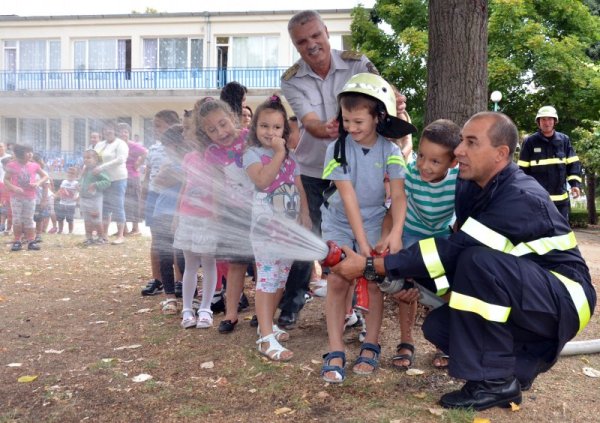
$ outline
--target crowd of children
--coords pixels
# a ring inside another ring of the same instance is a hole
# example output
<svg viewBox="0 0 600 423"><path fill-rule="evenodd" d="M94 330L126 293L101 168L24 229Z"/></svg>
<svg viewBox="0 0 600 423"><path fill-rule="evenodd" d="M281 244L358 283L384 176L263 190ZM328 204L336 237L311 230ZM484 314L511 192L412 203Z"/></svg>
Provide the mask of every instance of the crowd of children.
<svg viewBox="0 0 600 423"><path fill-rule="evenodd" d="M310 229L311 224L306 199L293 153L297 140L280 97L273 95L260 104L245 125L226 102L208 97L197 102L192 110L185 112L182 126L171 110L156 114L166 123L156 130L157 143L150 148L146 162L145 219L152 232L153 279L141 293L149 296L164 291L166 299L160 303L163 314L180 315L183 329L213 327L214 296L226 271L227 289L225 315L217 329L222 333L232 332L237 324L246 271L255 262L257 339L257 352L277 362L293 359L293 352L282 345L291 335L273 322L277 306L283 294L293 261L263 253L253 235L256 227L272 215L290 219ZM415 161L407 165L400 140L416 130L410 123L398 116L398 96L387 82L374 74L358 74L350 79L338 97L339 138L327 148L323 178L331 182L322 211L322 238L350 246L365 257L397 251L424 238L448 235L452 223L457 170L453 151L458 142L459 128L450 121L438 120L424 129ZM5 155L4 145L0 144L3 176L0 187L0 224L5 231L11 223L14 236L11 251L39 249L35 223L55 213L56 231L72 233L75 208L78 203L85 226L85 247L105 243L106 228L102 227L103 191L112 185L110 177L101 170L102 156L94 149L84 151L82 169L71 167L55 193L46 170L33 159L31 148L14 144L12 157ZM345 379L346 356L342 337L347 318L352 312L354 282L329 274L325 306L329 344L321 375L326 382L339 383ZM363 342L352 370L366 376L376 371L381 350L379 338L383 312L383 294L376 284L367 285L370 302ZM415 304L399 303L400 341L392 365L405 370L412 365L415 352L411 329L415 319ZM435 357L437 367L446 367L449 357L439 353ZM221 237L217 228L230 227L235 236ZM54 213L47 207L52 195L56 196ZM198 269L202 268L201 289L198 289ZM176 297L183 297L181 310ZM12 222L7 220L10 207Z"/></svg>

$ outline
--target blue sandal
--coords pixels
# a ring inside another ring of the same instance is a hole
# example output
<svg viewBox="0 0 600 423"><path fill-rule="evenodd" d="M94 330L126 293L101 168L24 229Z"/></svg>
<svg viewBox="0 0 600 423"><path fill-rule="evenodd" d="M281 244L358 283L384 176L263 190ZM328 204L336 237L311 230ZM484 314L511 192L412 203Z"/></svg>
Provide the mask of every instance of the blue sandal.
<svg viewBox="0 0 600 423"><path fill-rule="evenodd" d="M341 351L335 351L324 354L323 357L324 363L320 373L324 381L331 383L342 383L345 379L345 371L346 359L345 352ZM330 361L341 357L342 361L342 366L334 365L329 365ZM335 378L329 378L324 375L329 372L336 372Z"/></svg>
<svg viewBox="0 0 600 423"><path fill-rule="evenodd" d="M378 360L381 350L380 345L376 345L371 343L362 343L359 356L356 360L353 367L353 372L360 375L370 375L374 373L378 366ZM371 371L362 371L357 369L356 366L361 363L365 363L369 365L373 368ZM374 352L374 357L368 357L362 356L362 352L366 350Z"/></svg>

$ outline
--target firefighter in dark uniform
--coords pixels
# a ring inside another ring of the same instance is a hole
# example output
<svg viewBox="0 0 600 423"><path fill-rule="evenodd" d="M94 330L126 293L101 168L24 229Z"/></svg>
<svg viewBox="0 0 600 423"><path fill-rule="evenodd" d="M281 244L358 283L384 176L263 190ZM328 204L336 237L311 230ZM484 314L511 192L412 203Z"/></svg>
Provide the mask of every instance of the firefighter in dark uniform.
<svg viewBox="0 0 600 423"><path fill-rule="evenodd" d="M555 131L555 127L559 120L556 109L551 106L545 106L540 108L536 116L536 124L540 130L525 139L522 147L518 164L525 173L534 177L549 193L552 200L563 216L568 219L570 204L567 188L567 182L570 186L573 199L580 196L581 174L581 164L573 148L569 137L563 133Z"/></svg>
<svg viewBox="0 0 600 423"><path fill-rule="evenodd" d="M475 115L463 127L460 144L455 151L460 170L456 196L457 230L447 239L426 239L398 253L381 258L369 259L356 255L350 248L342 247L348 257L331 270L349 279L364 275L367 279L377 280L377 275L385 274L390 278L412 277L436 292L434 286L449 284L451 291L449 303L436 309L429 314L423 326L425 337L450 356L449 372L451 376L467 380L462 389L443 395L439 403L448 408L471 408L481 410L496 406L509 406L510 402L520 403L522 390L529 389L536 375L551 368L564 345L586 326L595 307L596 297L587 266L578 249L575 237L567 222L552 204L546 191L532 178L525 174L510 160L518 142L517 128L507 116L500 113L483 112ZM419 295L412 289L400 292L399 296L407 302Z"/></svg>

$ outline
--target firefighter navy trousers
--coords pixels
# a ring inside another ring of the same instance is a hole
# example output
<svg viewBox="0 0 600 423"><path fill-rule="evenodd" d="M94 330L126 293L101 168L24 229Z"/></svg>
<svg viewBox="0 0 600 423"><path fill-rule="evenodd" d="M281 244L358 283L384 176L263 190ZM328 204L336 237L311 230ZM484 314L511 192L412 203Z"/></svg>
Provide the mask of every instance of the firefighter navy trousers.
<svg viewBox="0 0 600 423"><path fill-rule="evenodd" d="M522 384L532 381L538 373L548 370L555 362L562 347L578 332L579 326L578 314L566 288L560 280L550 272L532 261L507 254L485 247L469 247L459 255L455 273L452 278L452 295L458 293L481 300L480 307L497 307L507 311L509 317L503 322L483 317L487 314L451 308L452 302L430 312L423 325L424 337L450 356L449 371L451 376L467 380L478 381L516 376Z"/></svg>

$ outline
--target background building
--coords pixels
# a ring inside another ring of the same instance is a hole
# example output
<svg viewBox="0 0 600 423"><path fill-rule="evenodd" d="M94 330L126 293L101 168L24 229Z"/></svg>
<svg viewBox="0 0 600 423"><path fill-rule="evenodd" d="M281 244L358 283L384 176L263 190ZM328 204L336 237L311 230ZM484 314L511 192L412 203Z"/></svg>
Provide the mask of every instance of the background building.
<svg viewBox="0 0 600 423"><path fill-rule="evenodd" d="M288 34L287 23L295 11L276 11L268 13L262 12L184 13L34 17L0 16L0 139L5 142L27 142L48 158L61 155L67 162L80 155L87 145L90 132L100 130L103 119L114 119L131 124L133 133L147 144L153 143L152 116L160 109L174 109L182 115L184 109L191 109L195 101L204 96L218 96L220 87L230 81L238 81L249 88L248 103L252 107L279 89L280 75L299 58ZM319 10L328 27L332 47L339 49L349 48L350 25L351 21L350 10Z"/></svg>

